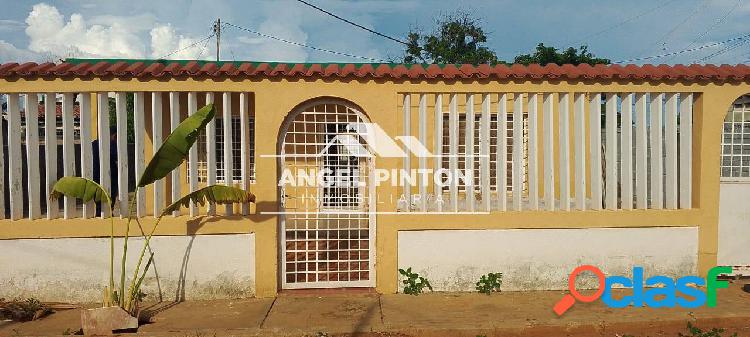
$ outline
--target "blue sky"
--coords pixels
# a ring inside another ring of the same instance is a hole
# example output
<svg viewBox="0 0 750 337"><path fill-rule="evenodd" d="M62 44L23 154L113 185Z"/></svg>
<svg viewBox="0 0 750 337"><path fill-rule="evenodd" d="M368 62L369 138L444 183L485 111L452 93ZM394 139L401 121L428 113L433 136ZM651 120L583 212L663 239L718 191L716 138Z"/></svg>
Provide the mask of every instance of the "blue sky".
<svg viewBox="0 0 750 337"><path fill-rule="evenodd" d="M173 1L139 0L117 1L74 0L50 1L0 0L0 62L32 60L40 61L71 57L106 57L157 58L181 49L168 58L215 58L215 40L200 41L209 34L212 22L218 17L235 25L300 43L375 59L388 59L402 54L402 45L366 32L318 12L293 0L181 0ZM538 42L558 47L586 44L597 55L616 61L667 53L735 38L750 33L750 0L642 0L488 1L478 0L469 2L425 0L384 1L307 0L339 15L386 34L403 38L412 27L431 32L436 17L459 9L479 18L489 36L488 44L503 60L511 60L516 54L531 52ZM222 60L301 61L364 61L368 60L321 52L279 42L227 26L222 30ZM652 59L648 63L750 63L750 38L736 44L723 44L672 57Z"/></svg>

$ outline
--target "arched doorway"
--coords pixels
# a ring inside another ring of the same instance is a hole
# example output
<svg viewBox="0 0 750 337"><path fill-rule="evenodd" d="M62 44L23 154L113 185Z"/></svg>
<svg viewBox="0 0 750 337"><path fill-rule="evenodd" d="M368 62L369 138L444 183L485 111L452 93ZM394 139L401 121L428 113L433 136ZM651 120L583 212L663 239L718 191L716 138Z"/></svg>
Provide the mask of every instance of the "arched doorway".
<svg viewBox="0 0 750 337"><path fill-rule="evenodd" d="M279 136L279 189L282 213L280 217L280 276L282 289L356 287L373 287L375 283L374 266L374 186L371 182L373 176L374 160L362 135L367 131L359 127L367 122L367 117L356 105L342 99L322 98L305 102L293 110L282 125Z"/></svg>
<svg viewBox="0 0 750 337"><path fill-rule="evenodd" d="M750 250L747 245L750 241L750 210L747 206L747 201L750 197L750 95L744 95L735 101L725 117L721 143L720 203L719 220L718 265L724 265L735 266L737 273L746 275L750 274Z"/></svg>

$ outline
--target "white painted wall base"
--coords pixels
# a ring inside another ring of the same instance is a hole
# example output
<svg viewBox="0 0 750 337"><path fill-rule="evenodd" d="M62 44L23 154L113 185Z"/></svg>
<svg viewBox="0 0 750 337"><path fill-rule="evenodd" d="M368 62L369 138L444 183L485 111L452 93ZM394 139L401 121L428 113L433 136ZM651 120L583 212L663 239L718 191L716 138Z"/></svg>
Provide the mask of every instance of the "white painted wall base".
<svg viewBox="0 0 750 337"><path fill-rule="evenodd" d="M186 299L203 299L250 297L255 293L255 234L235 235L170 236L154 237L151 242L155 256L155 262L144 282L143 291L148 295L147 299L158 299L160 288L163 300L173 300L182 296ZM108 284L109 238L64 238L53 239L0 240L0 298L23 298L32 296L44 301L83 302L100 302L102 298L102 288ZM131 277L144 241L141 237L129 239L127 278ZM119 280L120 260L122 248L122 240L115 240L115 278Z"/></svg>
<svg viewBox="0 0 750 337"><path fill-rule="evenodd" d="M719 238L718 243L718 263L721 265L738 266L746 266L750 265L750 209L747 202L750 198L750 183L744 182L740 183L720 183Z"/></svg>
<svg viewBox="0 0 750 337"><path fill-rule="evenodd" d="M674 277L693 275L697 272L698 227L671 227L667 228L610 228L588 229L534 229L512 230L456 230L400 231L398 237L398 268L413 267L413 271L427 277L436 291L475 291L475 284L481 275L491 272L503 272L503 290L548 290L567 289L568 276L575 267L585 264L595 265L608 275L630 275L632 266L643 266L647 275L665 275ZM578 278L582 287L595 285L595 278Z"/></svg>

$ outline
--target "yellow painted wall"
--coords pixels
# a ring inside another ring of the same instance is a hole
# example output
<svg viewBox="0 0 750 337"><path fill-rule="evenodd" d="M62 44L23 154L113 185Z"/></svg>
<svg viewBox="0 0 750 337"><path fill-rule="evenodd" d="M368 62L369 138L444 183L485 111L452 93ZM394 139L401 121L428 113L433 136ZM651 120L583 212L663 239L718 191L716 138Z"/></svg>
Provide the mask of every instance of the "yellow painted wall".
<svg viewBox="0 0 750 337"><path fill-rule="evenodd" d="M260 213L278 211L277 174L278 168L276 159L259 156L263 154L276 154L279 129L287 114L304 101L321 97L336 97L348 100L361 107L371 120L377 123L391 136L403 134L403 113L400 93L409 92L417 93L546 92L698 92L694 111L693 176L693 209L684 210L552 211L494 212L487 215L475 215L469 220L466 215L377 215L376 257L377 291L391 293L397 291L397 234L399 230L455 229L565 228L668 226L699 226L699 272L703 273L716 263L718 214L720 139L723 119L733 100L750 91L749 83L672 82L562 81L433 81L399 82L366 79L341 81L328 79L307 80L269 79L245 80L191 78L178 80L100 79L58 79L20 80L0 79L0 92L12 92L175 91L217 91L215 102L221 103L219 92L252 92L251 111L255 111L255 129L257 181L250 189L257 197L256 213L246 217L200 217L192 219L186 215L166 219L157 231L158 235L212 234L256 232L256 290L258 296L274 296L278 289L278 218ZM109 235L107 223L99 219L57 220L24 220L0 222L0 239L55 237L104 237ZM400 158L376 158L375 164L377 168L399 169L403 163ZM396 201L382 200L377 211L396 211ZM397 195L399 187L378 186L378 195ZM146 230L153 225L153 219L144 219ZM434 125L433 114L428 112L428 125ZM146 157L150 157L150 141L146 141ZM418 125L412 125L412 135L417 135ZM419 98L412 96L412 104L415 108ZM168 111L166 103L164 113L166 126ZM199 98L199 107L204 101L202 94ZM136 227L130 235L139 234ZM415 117L419 110L412 108ZM419 162L412 158L412 166Z"/></svg>

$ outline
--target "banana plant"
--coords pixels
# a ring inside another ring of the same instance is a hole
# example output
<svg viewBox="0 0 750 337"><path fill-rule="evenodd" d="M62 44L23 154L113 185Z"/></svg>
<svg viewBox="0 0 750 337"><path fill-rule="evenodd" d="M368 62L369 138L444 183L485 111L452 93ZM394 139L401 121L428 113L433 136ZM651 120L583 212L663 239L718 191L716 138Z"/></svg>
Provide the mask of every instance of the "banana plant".
<svg viewBox="0 0 750 337"><path fill-rule="evenodd" d="M153 261L153 254L150 255L141 273L140 268L151 239L163 217L182 207L193 203L202 205L206 202L221 204L255 202L255 195L238 187L219 185L210 185L193 192L172 203L161 212L149 234L144 236L144 243L126 293L125 289L126 277L127 254L130 225L134 218L132 210L127 218L124 236L120 270L120 281L117 289L115 288L114 273L114 239L115 235L114 218L110 212L110 256L109 285L105 289L103 306L118 306L135 316L142 282ZM139 190L164 177L182 164L200 133L215 115L215 107L210 103L186 119L168 136L149 162L139 179L135 189L136 196ZM84 202L92 201L105 203L111 212L112 206L111 197L100 185L89 179L78 177L63 177L54 184L50 197L52 201L64 196L80 199ZM132 198L129 209L133 210L135 198Z"/></svg>

